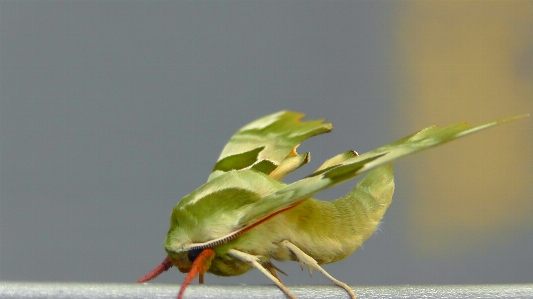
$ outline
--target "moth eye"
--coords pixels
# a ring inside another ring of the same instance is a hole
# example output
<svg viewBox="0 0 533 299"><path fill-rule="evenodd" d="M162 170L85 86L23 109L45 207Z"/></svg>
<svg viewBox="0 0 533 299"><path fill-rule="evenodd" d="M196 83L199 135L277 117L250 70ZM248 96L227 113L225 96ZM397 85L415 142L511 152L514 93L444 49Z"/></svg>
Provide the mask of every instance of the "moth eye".
<svg viewBox="0 0 533 299"><path fill-rule="evenodd" d="M196 259L203 250L204 249L193 249L189 251L188 250L187 255L188 259L192 262Z"/></svg>

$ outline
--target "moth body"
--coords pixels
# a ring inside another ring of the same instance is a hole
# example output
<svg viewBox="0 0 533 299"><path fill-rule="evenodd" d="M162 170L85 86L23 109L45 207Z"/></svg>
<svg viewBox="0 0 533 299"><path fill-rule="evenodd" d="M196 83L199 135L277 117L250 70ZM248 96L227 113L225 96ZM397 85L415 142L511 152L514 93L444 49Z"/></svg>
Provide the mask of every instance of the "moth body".
<svg viewBox="0 0 533 299"><path fill-rule="evenodd" d="M289 111L283 111L261 118L245 126L235 133L223 150L207 182L183 198L172 211L169 230L164 244L167 256L160 265L137 282L149 281L173 266L187 274L178 297L182 297L187 284L199 274L201 284L205 272L223 276L241 275L254 268L266 275L290 298L296 298L281 282L272 261L296 261L310 270L319 271L333 282L347 291L352 299L355 295L349 286L328 274L320 265L342 260L358 248L375 230L391 202L394 190L392 162L404 156L498 124L523 117L511 117L473 128L464 122L440 128L433 126L367 153L360 155L353 151L344 152L326 161L310 175L292 184L286 184L281 181L288 174L310 161L309 153L298 154L295 149L304 140L315 135L328 132L332 129L332 125L321 120L301 121L303 114ZM312 197L320 191L351 179L364 172L369 172L346 196L330 202L317 200Z"/></svg>

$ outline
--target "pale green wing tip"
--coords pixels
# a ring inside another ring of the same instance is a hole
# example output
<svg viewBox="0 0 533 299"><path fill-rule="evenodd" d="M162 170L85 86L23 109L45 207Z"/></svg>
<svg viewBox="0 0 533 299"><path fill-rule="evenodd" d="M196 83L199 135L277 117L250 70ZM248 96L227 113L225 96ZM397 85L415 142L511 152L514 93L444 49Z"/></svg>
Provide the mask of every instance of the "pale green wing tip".
<svg viewBox="0 0 533 299"><path fill-rule="evenodd" d="M401 139L393 143L357 157L353 158L353 162L348 160L345 164L352 164L356 165L362 163L357 159L367 158L368 162L356 171L357 174L368 171L376 167L385 163L391 163L402 157L413 154L422 150L430 148L488 128L505 123L524 118L529 116L528 113L523 115L513 116L504 118L474 127L465 122L458 123L447 126L441 127L432 126L422 130L417 133ZM375 158L377 155L382 156ZM337 171L336 169L333 173Z"/></svg>
<svg viewBox="0 0 533 299"><path fill-rule="evenodd" d="M487 126L496 125L504 123L509 122L527 117L531 116L530 115L529 112L528 114L524 114L520 115L506 117L495 121L487 124ZM479 126L482 127L483 125Z"/></svg>
<svg viewBox="0 0 533 299"><path fill-rule="evenodd" d="M458 134L457 137L463 136L488 128L505 123L531 116L528 114L530 113L521 115L513 116L512 116L504 118L485 124L474 127L466 130Z"/></svg>
<svg viewBox="0 0 533 299"><path fill-rule="evenodd" d="M325 169L332 167L345 161L354 157L358 156L358 153L352 150L349 150L331 158L327 160L310 175L312 175L324 170Z"/></svg>
<svg viewBox="0 0 533 299"><path fill-rule="evenodd" d="M280 180L293 171L306 164L310 161L310 154L311 153L307 152L302 154L294 156L290 156L284 159L277 168L270 172L269 176L276 180Z"/></svg>

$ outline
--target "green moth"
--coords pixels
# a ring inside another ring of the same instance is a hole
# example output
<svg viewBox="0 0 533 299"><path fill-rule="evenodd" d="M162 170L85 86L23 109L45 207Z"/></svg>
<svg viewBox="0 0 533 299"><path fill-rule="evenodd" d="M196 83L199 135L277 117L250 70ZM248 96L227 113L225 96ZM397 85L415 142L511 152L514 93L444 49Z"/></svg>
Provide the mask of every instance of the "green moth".
<svg viewBox="0 0 533 299"><path fill-rule="evenodd" d="M278 277L277 272L282 272L271 261L297 261L309 269L321 272L335 284L346 290L351 298L356 298L353 290L346 284L332 277L320 265L342 260L359 247L373 233L391 202L394 189L392 162L399 158L471 133L526 116L510 117L473 128L465 122L442 127L432 126L394 142L361 155L353 151L344 152L326 161L307 177L288 185L280 181L288 174L309 162L310 153L297 154L296 149L301 142L310 137L331 131L332 125L321 120L301 121L305 114L289 111L282 111L262 117L248 124L235 133L224 148L206 183L182 199L172 211L169 230L164 245L167 255L161 264L137 282L149 281L174 266L187 275L177 298L182 298L186 286L198 275L201 284L205 272L223 276L241 275L255 267L269 278L290 298L296 298ZM347 195L331 202L320 201L312 198L317 192L341 183L369 170L369 172Z"/></svg>

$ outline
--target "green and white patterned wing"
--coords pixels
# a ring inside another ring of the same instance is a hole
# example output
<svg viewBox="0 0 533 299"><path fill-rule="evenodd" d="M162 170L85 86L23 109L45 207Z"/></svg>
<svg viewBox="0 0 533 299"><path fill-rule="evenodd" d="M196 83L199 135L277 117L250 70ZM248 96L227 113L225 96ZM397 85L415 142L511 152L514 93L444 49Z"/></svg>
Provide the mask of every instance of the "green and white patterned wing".
<svg viewBox="0 0 533 299"><path fill-rule="evenodd" d="M309 176L285 187L255 202L245 217L241 218L239 222L244 228L278 211L283 210L297 203L301 200L308 198L320 191L350 179L362 173L376 168L382 165L391 163L400 158L437 145L445 143L466 135L500 124L528 116L527 115L510 117L475 127L463 122L446 126L441 128L434 126L429 127L419 132L359 156L353 156L349 151L331 159Z"/></svg>
<svg viewBox="0 0 533 299"><path fill-rule="evenodd" d="M292 171L305 164L309 161L309 153L298 155L295 148L304 140L313 136L331 131L332 125L321 120L301 121L305 114L289 111L281 111L256 120L243 127L234 134L224 148L208 180L209 181L223 173L233 170L254 169L279 180Z"/></svg>

